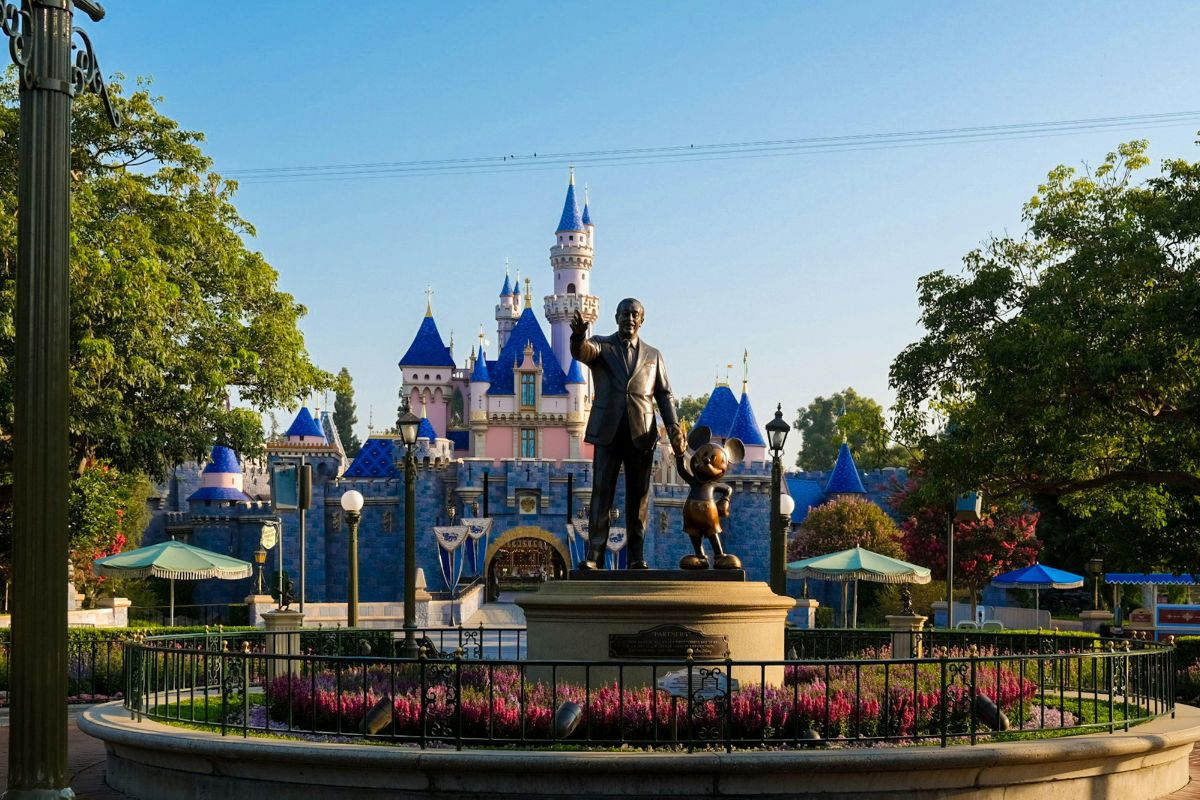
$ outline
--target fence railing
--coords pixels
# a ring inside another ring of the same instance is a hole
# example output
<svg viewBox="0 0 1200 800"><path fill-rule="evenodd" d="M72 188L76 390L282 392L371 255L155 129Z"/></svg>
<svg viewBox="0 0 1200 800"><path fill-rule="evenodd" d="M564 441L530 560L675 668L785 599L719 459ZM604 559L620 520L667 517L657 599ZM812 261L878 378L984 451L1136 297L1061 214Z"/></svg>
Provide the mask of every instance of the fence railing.
<svg viewBox="0 0 1200 800"><path fill-rule="evenodd" d="M957 648L984 647L1004 653L1046 653L1069 652L1094 649L1095 637L1065 634L1054 631L997 631L926 629L918 634L925 649L936 655L933 651ZM849 658L874 657L891 647L891 631L875 629L801 629L789 628L785 633L785 650L790 658Z"/></svg>
<svg viewBox="0 0 1200 800"><path fill-rule="evenodd" d="M626 746L683 749L932 743L943 745L1115 730L1174 712L1173 649L1155 644L1087 640L1085 646L1065 651L1016 653L997 648L946 649L933 659L798 658L775 661L698 660L601 662L528 660L491 655L487 644L469 637L450 654L428 642L417 660L396 657L401 631L302 632L299 653L281 654L284 632L148 639L126 643L126 707L137 716L209 726L226 734L267 733L319 738L348 737L436 747L504 746L541 747L562 743L602 747Z"/></svg>

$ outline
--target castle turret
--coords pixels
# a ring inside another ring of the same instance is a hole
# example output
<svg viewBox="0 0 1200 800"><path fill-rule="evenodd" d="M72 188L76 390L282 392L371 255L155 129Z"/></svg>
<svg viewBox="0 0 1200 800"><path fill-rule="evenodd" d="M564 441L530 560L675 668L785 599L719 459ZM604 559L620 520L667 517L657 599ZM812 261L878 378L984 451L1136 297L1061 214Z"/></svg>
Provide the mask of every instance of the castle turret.
<svg viewBox="0 0 1200 800"><path fill-rule="evenodd" d="M488 389L491 383L491 378L488 370L485 351L481 346L470 379L470 408L468 414L468 419L471 435L471 454L475 457L482 457L486 455L486 439L488 427L487 402Z"/></svg>
<svg viewBox="0 0 1200 800"><path fill-rule="evenodd" d="M859 471L847 443L843 442L840 446L837 459L833 470L825 487L825 494L830 499L834 499L857 496L861 497L866 495L866 491L862 483Z"/></svg>
<svg viewBox="0 0 1200 800"><path fill-rule="evenodd" d="M587 401L587 381L580 363L572 357L565 381L568 396L567 429L569 440L569 458L581 458L583 439L589 408Z"/></svg>
<svg viewBox="0 0 1200 800"><path fill-rule="evenodd" d="M556 242L550 251L550 260L554 275L554 293L545 297L545 316L551 327L551 347L564 373L569 368L571 358L569 346L570 322L577 310L590 325L597 320L599 309L599 298L590 294L590 272L593 261L592 233L595 227L591 223L590 208L586 222L581 213L576 198L573 168L563 209L556 233Z"/></svg>
<svg viewBox="0 0 1200 800"><path fill-rule="evenodd" d="M424 404L427 408L432 423L440 430L448 430L449 408L452 396L452 381L455 363L438 330L432 314L431 304L427 302L427 311L411 344L399 362L405 394L409 399L410 408L416 408Z"/></svg>
<svg viewBox="0 0 1200 800"><path fill-rule="evenodd" d="M222 445L215 445L211 452L211 462L204 467L200 480L200 488L188 497L189 503L204 501L209 502L236 502L251 501L250 497L244 493L244 485L243 472L235 452L229 447Z"/></svg>
<svg viewBox="0 0 1200 800"><path fill-rule="evenodd" d="M519 302L519 298L510 280L506 264L505 280L499 296L499 301L496 306L495 317L497 324L497 340L499 348L503 348L519 316L519 310L517 306Z"/></svg>

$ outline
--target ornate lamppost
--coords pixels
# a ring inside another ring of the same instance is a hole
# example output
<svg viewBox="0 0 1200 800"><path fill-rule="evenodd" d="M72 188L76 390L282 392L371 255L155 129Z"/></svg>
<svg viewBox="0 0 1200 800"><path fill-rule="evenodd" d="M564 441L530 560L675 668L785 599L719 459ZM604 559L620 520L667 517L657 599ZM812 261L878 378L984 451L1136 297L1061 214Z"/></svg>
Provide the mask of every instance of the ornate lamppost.
<svg viewBox="0 0 1200 800"><path fill-rule="evenodd" d="M358 625L358 530L361 518L361 510L364 504L364 499L362 494L356 490L350 489L341 496L340 503L345 515L349 532L349 544L348 553L349 563L347 612L348 616L348 626L355 629Z"/></svg>
<svg viewBox="0 0 1200 800"><path fill-rule="evenodd" d="M1092 576L1094 584L1093 589L1093 610L1100 610L1099 591L1101 578L1102 578L1104 567L1103 559L1097 555L1088 560L1086 570Z"/></svg>
<svg viewBox="0 0 1200 800"><path fill-rule="evenodd" d="M264 588L263 579L264 567L267 557L267 550L261 545L253 552L254 561L258 568L257 585L257 595L262 595Z"/></svg>
<svg viewBox="0 0 1200 800"><path fill-rule="evenodd" d="M11 701L7 798L28 798L68 794L66 710L62 702L67 690L66 594L62 590L68 553L66 502L69 491L68 413L70 328L69 295L70 159L72 97L89 91L101 95L112 125L119 123L88 36L72 26L75 6L97 22L105 16L102 6L90 0L24 0L0 5L0 22L19 73L20 127L17 218L18 248L16 257L13 461L13 602L9 696ZM82 45L76 48L72 36L77 33Z"/></svg>
<svg viewBox="0 0 1200 800"><path fill-rule="evenodd" d="M954 576L954 552L955 526L957 522L977 521L981 518L982 508L982 495L976 491L960 493L950 505L948 517L947 540L946 573L947 597L947 628L951 630L954 626L953 590Z"/></svg>
<svg viewBox="0 0 1200 800"><path fill-rule="evenodd" d="M782 490L782 455L786 440L791 427L783 418L780 402L777 407L774 417L765 427L768 435L768 445L772 455L770 514L770 588L776 595L786 596L786 532L783 524L781 500Z"/></svg>
<svg viewBox="0 0 1200 800"><path fill-rule="evenodd" d="M405 569L404 631L405 637L401 655L406 658L416 658L419 653L416 635L416 606L415 484L416 462L413 448L416 443L420 419L410 411L406 400L403 413L398 419L398 427L405 450Z"/></svg>

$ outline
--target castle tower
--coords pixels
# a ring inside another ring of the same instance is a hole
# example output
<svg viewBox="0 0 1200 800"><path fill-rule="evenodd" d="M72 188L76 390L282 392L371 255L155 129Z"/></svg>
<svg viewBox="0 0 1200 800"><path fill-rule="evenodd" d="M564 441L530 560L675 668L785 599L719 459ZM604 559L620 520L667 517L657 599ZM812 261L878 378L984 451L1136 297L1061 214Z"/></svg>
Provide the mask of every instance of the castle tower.
<svg viewBox="0 0 1200 800"><path fill-rule="evenodd" d="M408 349L399 362L405 394L409 401L409 409L418 409L423 403L428 410L430 422L439 430L447 430L450 416L449 409L452 397L452 381L455 364L449 349L441 338L432 314L431 302L427 302L426 314Z"/></svg>
<svg viewBox="0 0 1200 800"><path fill-rule="evenodd" d="M481 346L470 379L470 407L467 416L471 434L471 455L478 458L486 456L486 439L488 427L487 395L492 380L487 367L486 354Z"/></svg>
<svg viewBox="0 0 1200 800"><path fill-rule="evenodd" d="M206 465L201 475L200 488L188 497L189 504L203 501L212 502L247 502L252 499L244 493L244 482L242 469L235 452L229 447L222 445L215 445L211 452L211 462Z"/></svg>
<svg viewBox="0 0 1200 800"><path fill-rule="evenodd" d="M586 220L580 211L576 198L573 167L563 210L556 233L556 244L550 249L550 260L554 275L553 285L554 293L545 297L545 316L551 327L551 347L564 373L569 369L571 358L569 344L571 319L578 310L590 326L597 320L599 309L599 298L590 294L590 272L593 261L593 226L589 208Z"/></svg>
<svg viewBox="0 0 1200 800"><path fill-rule="evenodd" d="M506 262L506 271L504 283L499 296L499 302L495 308L495 317L497 324L497 346L502 349L507 341L512 329L515 325L520 313L518 306L519 298L513 285L510 281Z"/></svg>
<svg viewBox="0 0 1200 800"><path fill-rule="evenodd" d="M566 376L565 382L568 395L567 422L569 457L575 459L581 458L584 433L590 407L587 401L587 382L582 368L578 361L572 358Z"/></svg>

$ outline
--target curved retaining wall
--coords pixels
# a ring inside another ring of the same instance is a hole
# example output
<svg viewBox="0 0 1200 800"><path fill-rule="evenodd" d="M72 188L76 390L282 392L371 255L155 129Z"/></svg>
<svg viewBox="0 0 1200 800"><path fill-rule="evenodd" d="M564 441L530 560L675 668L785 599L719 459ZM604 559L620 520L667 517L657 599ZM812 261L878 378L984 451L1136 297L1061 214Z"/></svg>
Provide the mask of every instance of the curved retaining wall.
<svg viewBox="0 0 1200 800"><path fill-rule="evenodd" d="M1200 710L1178 705L1176 719L1164 718L1125 733L1099 734L1055 740L942 748L932 747L682 754L639 752L573 753L501 750L447 751L394 746L326 744L217 735L131 719L118 702L95 707L78 719L81 730L106 742L108 784L139 799L210 798L261 800L272 795L310 800L453 797L498 800L535 797L610 798L780 797L799 798L932 798L963 797L1012 800L1102 798L1147 800L1172 792L1188 783L1188 757L1200 734Z"/></svg>

